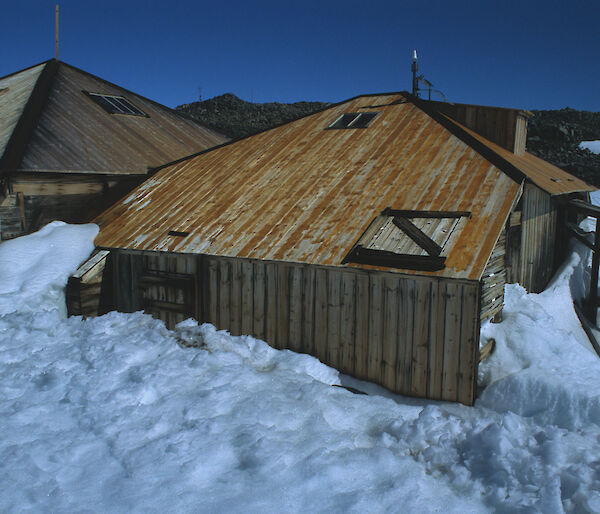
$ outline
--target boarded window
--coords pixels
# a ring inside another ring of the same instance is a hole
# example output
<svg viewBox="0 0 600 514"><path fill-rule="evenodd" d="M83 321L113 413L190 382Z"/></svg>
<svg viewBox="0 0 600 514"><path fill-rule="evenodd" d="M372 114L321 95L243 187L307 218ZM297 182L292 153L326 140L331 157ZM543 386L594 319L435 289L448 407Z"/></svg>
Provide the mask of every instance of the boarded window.
<svg viewBox="0 0 600 514"><path fill-rule="evenodd" d="M328 127L331 129L362 128L367 128L373 119L377 116L378 112L366 112L364 113L346 113L341 116L333 123Z"/></svg>
<svg viewBox="0 0 600 514"><path fill-rule="evenodd" d="M396 210L388 208L376 217L343 261L407 269L430 271L442 270L445 266L446 256L453 240L464 224L464 219L470 217L470 213L465 211L418 211Z"/></svg>
<svg viewBox="0 0 600 514"><path fill-rule="evenodd" d="M104 109L111 114L117 114L139 116L148 117L145 113L132 104L129 100L121 96L108 95L96 93L86 93L88 96Z"/></svg>

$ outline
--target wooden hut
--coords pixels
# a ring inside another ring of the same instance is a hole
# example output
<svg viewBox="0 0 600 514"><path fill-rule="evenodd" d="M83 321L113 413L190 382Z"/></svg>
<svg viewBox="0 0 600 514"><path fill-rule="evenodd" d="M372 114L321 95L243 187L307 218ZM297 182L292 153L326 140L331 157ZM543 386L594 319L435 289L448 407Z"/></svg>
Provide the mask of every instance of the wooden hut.
<svg viewBox="0 0 600 514"><path fill-rule="evenodd" d="M161 164L225 142L227 138L204 127L168 108L60 61L50 60L0 79L0 239L13 237L36 229L42 224L55 219L76 222L88 221L147 178L149 170Z"/></svg>
<svg viewBox="0 0 600 514"><path fill-rule="evenodd" d="M518 280L534 291L544 286L553 270L560 201L594 189L584 182L524 151L527 111L441 104L421 100L405 93L358 96L304 118L164 166L133 193L96 218L101 228L95 244L109 256L107 262L96 256L96 268L104 271L103 288L108 307L128 312L143 309L163 319L170 326L190 316L237 334L251 334L276 347L308 353L345 373L381 384L396 393L473 404L476 392L480 322L501 312L505 280Z"/></svg>

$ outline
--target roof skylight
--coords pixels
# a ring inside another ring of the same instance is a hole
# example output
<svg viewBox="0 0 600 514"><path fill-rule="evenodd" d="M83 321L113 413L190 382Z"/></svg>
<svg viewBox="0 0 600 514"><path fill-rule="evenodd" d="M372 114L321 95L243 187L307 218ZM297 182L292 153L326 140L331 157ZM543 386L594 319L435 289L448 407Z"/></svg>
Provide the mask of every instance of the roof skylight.
<svg viewBox="0 0 600 514"><path fill-rule="evenodd" d="M147 117L147 114L142 111L135 106L128 100L121 96L109 95L97 93L86 92L87 95L99 105L111 114L117 114L139 116Z"/></svg>
<svg viewBox="0 0 600 514"><path fill-rule="evenodd" d="M370 123L378 114L378 112L366 112L362 113L346 113L341 116L327 128L334 129L361 128L367 128Z"/></svg>

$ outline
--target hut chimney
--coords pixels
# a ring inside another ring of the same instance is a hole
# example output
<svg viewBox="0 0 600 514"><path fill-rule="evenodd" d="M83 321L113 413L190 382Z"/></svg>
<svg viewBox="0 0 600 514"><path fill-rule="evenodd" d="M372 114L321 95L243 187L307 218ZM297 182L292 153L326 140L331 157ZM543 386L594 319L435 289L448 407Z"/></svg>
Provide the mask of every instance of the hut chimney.
<svg viewBox="0 0 600 514"><path fill-rule="evenodd" d="M417 52L416 48L413 52L411 69L412 73L412 93L414 96L418 96L418 82L417 75L418 69L417 56Z"/></svg>

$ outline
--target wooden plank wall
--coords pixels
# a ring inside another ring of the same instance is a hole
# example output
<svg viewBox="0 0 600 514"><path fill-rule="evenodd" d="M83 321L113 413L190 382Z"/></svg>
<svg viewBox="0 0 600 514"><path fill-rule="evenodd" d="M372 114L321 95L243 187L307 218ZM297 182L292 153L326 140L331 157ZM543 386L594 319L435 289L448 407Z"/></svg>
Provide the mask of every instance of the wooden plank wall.
<svg viewBox="0 0 600 514"><path fill-rule="evenodd" d="M483 274L481 284L481 300L480 319L483 321L493 317L502 312L504 297L504 287L506 283L506 229L503 229L495 246Z"/></svg>
<svg viewBox="0 0 600 514"><path fill-rule="evenodd" d="M552 276L554 269L554 260L557 224L557 211L556 202L546 193L533 184L527 183L524 189L522 200L521 231L521 244L518 282L530 292L539 292L543 290Z"/></svg>
<svg viewBox="0 0 600 514"><path fill-rule="evenodd" d="M276 348L311 354L344 373L380 384L392 391L402 394L472 404L475 399L479 340L479 283L351 269L342 269L208 256L117 252L114 282L121 285L116 302L118 310L133 311L145 308L164 321L170 329L178 322L190 316L236 335L249 334L266 341ZM179 288L179 278L195 274L194 305L190 305ZM149 289L143 277L153 273L164 272L165 283ZM148 299L160 299L149 308Z"/></svg>

